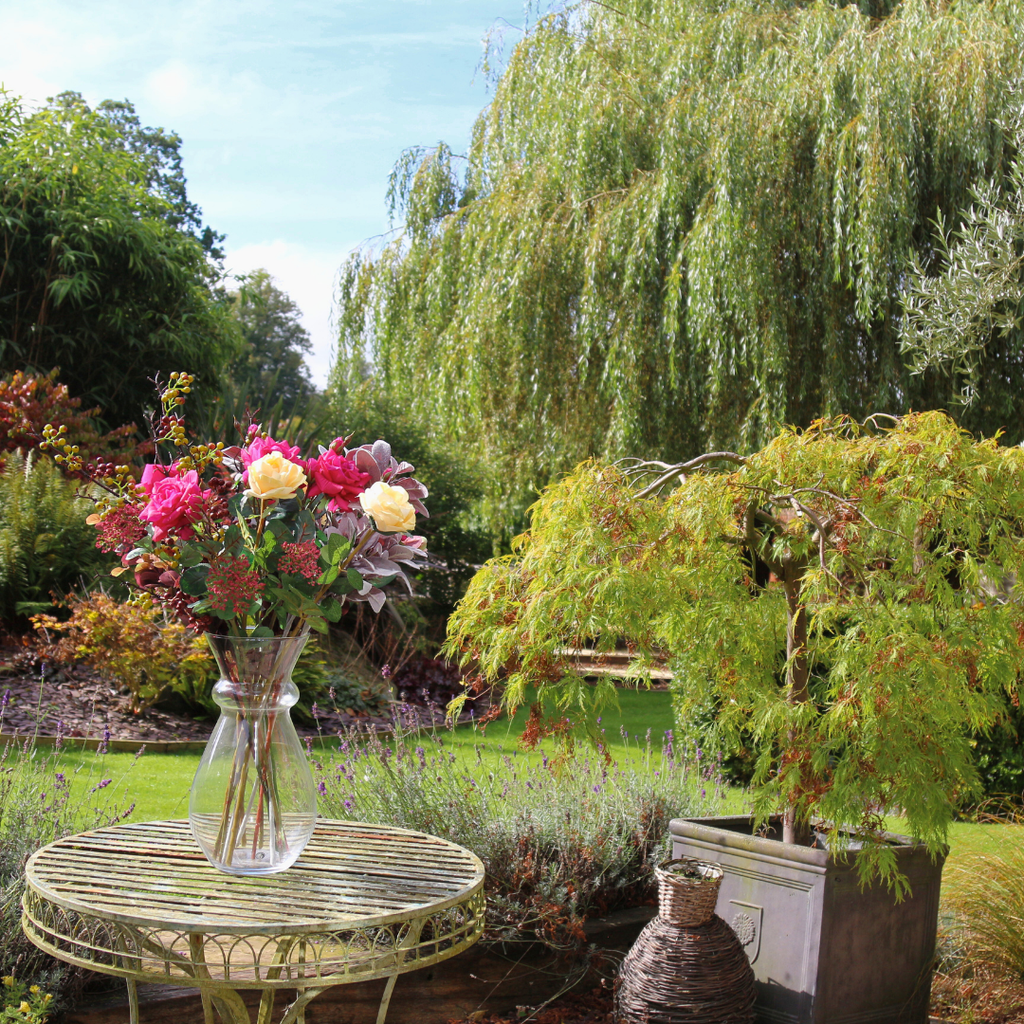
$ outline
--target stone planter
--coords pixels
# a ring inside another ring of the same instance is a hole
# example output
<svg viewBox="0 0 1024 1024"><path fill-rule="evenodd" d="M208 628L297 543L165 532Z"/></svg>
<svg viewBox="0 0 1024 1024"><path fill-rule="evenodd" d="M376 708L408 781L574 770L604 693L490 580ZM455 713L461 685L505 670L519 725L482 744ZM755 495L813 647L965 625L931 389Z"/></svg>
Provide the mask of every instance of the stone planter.
<svg viewBox="0 0 1024 1024"><path fill-rule="evenodd" d="M909 881L911 892L900 904L883 884L861 889L853 859L837 860L824 850L782 844L779 826L767 838L753 834L748 816L672 820L673 857L689 857L719 863L725 872L715 912L735 930L754 968L757 987L757 1020L765 1024L921 1024L927 1023L943 855L933 861L924 847L903 836L890 835L900 869Z"/></svg>

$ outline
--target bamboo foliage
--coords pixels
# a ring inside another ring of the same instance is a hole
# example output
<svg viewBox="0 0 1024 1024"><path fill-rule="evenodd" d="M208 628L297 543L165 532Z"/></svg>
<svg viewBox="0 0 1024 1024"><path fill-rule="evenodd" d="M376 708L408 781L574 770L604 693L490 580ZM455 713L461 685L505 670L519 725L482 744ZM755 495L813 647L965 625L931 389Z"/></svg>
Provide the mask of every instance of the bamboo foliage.
<svg viewBox="0 0 1024 1024"><path fill-rule="evenodd" d="M913 376L899 348L900 289L910 260L932 261L934 217L951 218L978 179L1004 180L1012 150L1000 125L1021 67L1024 12L1014 0L951 2L906 0L886 19L865 17L855 6L768 0L625 0L615 5L577 4L542 18L513 51L490 104L478 118L468 159L462 163L445 147L408 156L392 179L392 200L405 217L404 231L378 249L357 252L342 271L338 381L371 367L385 386L409 388L419 396L421 416L445 437L480 444L493 468L492 488L506 498L522 485L544 482L584 457L651 450L668 459L722 444L748 451L767 440L781 421L807 425L817 415L943 407L957 387L936 371ZM964 421L982 434L1006 425L1014 441L1024 435L1022 413L1012 402L1024 372L1014 363Z"/></svg>
<svg viewBox="0 0 1024 1024"><path fill-rule="evenodd" d="M79 106L48 108L27 114L20 102L0 92L0 372L23 370L45 373L60 366L59 380L88 405L99 405L108 426L143 422L143 411L151 404L152 376L190 366L207 386L214 385L237 344L236 327L212 292L218 276L199 240L173 223L175 212L165 198L146 190L148 163L130 150L117 124Z"/></svg>

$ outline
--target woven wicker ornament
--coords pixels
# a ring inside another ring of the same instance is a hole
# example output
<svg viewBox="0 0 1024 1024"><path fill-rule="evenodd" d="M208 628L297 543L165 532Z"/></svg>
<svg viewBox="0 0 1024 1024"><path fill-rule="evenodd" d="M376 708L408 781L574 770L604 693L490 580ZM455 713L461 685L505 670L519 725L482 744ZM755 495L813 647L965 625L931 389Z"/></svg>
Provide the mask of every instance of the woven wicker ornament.
<svg viewBox="0 0 1024 1024"><path fill-rule="evenodd" d="M755 991L753 971L739 941L727 924L713 914L723 873L719 866L682 858L662 864L655 872L659 883L659 915L646 926L622 963L616 1006L618 1020L628 1024L753 1024Z"/></svg>

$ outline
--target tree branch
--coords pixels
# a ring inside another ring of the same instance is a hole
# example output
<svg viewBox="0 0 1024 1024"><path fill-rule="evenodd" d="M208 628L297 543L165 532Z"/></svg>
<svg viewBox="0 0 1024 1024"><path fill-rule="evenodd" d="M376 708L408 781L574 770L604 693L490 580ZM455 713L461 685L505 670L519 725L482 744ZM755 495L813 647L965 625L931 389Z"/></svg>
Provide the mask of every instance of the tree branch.
<svg viewBox="0 0 1024 1024"><path fill-rule="evenodd" d="M651 484L637 493L634 497L639 498L647 497L656 492L675 476L680 476L685 480L686 473L714 461L729 461L739 465L745 465L747 460L742 456L733 452L722 451L703 454L687 462L666 467L664 472ZM640 466L632 472L638 475L645 471ZM665 465L661 463L645 463L644 467L654 465L661 467Z"/></svg>

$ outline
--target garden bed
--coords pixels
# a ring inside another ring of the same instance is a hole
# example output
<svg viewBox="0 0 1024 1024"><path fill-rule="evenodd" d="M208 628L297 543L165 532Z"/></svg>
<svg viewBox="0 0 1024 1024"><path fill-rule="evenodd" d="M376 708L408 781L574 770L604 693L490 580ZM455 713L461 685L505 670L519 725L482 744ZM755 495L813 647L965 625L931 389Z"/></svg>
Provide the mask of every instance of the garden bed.
<svg viewBox="0 0 1024 1024"><path fill-rule="evenodd" d="M213 720L199 720L158 706L135 715L131 710L129 697L95 671L82 664L56 669L38 662L29 649L8 645L0 647L0 700L3 704L0 741L35 737L47 743L58 739L80 742L89 749L103 745L112 750L135 750L144 745L152 752L201 751L213 729ZM369 732L388 732L393 726L391 713L376 715L351 713L329 708L318 708L316 724L296 725L301 736L333 736L353 728ZM404 704L402 712L410 728L421 728L444 723L443 708Z"/></svg>

